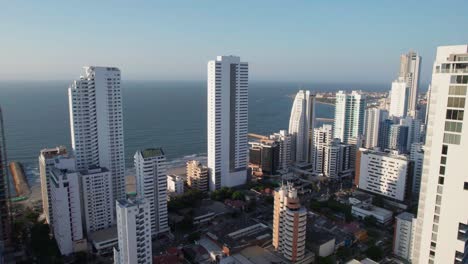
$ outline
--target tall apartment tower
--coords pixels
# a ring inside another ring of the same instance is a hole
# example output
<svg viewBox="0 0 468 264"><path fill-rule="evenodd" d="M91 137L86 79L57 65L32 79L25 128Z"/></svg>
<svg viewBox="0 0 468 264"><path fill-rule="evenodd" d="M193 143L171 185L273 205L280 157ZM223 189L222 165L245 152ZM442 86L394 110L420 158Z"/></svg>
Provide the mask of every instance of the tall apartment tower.
<svg viewBox="0 0 468 264"><path fill-rule="evenodd" d="M112 185L112 175L110 171L105 168L97 167L89 167L89 169L80 171L81 179L81 185L83 205L83 212L85 221L85 225L87 234L108 228L115 224L114 207L115 199L113 198Z"/></svg>
<svg viewBox="0 0 468 264"><path fill-rule="evenodd" d="M117 225L118 241L118 249L114 249L114 264L127 264L134 263L149 264L153 263L151 233L150 204L144 199L116 200Z"/></svg>
<svg viewBox="0 0 468 264"><path fill-rule="evenodd" d="M424 160L424 144L422 143L413 143L411 146L409 158L413 163L413 182L412 186L413 200L417 200L419 199L414 199L419 197L420 190L421 184L421 180L423 168Z"/></svg>
<svg viewBox="0 0 468 264"><path fill-rule="evenodd" d="M187 183L192 189L196 189L202 192L207 192L208 190L208 167L204 165L200 162L196 160L189 160L191 161L187 161L186 165Z"/></svg>
<svg viewBox="0 0 468 264"><path fill-rule="evenodd" d="M314 142L313 138L315 122L315 95L310 93L310 91L300 90L296 95L292 106L289 124L289 132L292 136L293 141L292 158L295 162L301 162L314 163Z"/></svg>
<svg viewBox="0 0 468 264"><path fill-rule="evenodd" d="M388 149L400 151L398 152L402 153L406 153L407 151L407 145L409 134L409 128L406 126L399 124L394 124L390 126L390 131L388 143Z"/></svg>
<svg viewBox="0 0 468 264"><path fill-rule="evenodd" d="M169 230L168 222L167 199L167 183L166 158L164 152L161 148L150 148L143 150L137 151L134 156L134 161L136 172L137 193L139 197L145 198L149 204L151 220L151 231L152 237Z"/></svg>
<svg viewBox="0 0 468 264"><path fill-rule="evenodd" d="M401 77L393 82L392 81L392 86L390 94L390 106L389 115L392 117L396 117L401 118L406 117L408 111L408 107L409 89L406 80Z"/></svg>
<svg viewBox="0 0 468 264"><path fill-rule="evenodd" d="M121 78L119 69L112 67L100 67L90 66L85 67L80 79L73 81L68 90L69 96L69 104L71 131L72 147L77 160L77 165L79 170L86 170L92 167L105 167L111 172L113 195L114 199L121 199L125 198L125 174L123 125L122 102L122 95L120 83Z"/></svg>
<svg viewBox="0 0 468 264"><path fill-rule="evenodd" d="M395 225L394 241L393 250L393 254L402 258L409 261L411 258L413 243L413 232L414 224L413 226L414 219L414 215L407 212L403 212L395 217L396 222Z"/></svg>
<svg viewBox="0 0 468 264"><path fill-rule="evenodd" d="M297 190L288 185L284 185L275 191L274 198L273 233L272 243L275 250L283 255L288 261L295 262L300 261L304 258L305 254L306 227L307 217L307 210L301 206L299 199L297 195Z"/></svg>
<svg viewBox="0 0 468 264"><path fill-rule="evenodd" d="M63 146L59 146L55 148L46 149L40 150L39 161L39 167L41 186L41 190L43 210L47 222L51 227L53 224L52 204L49 202L51 198L50 187L50 172L55 166L57 158L64 157L68 156L67 149Z"/></svg>
<svg viewBox="0 0 468 264"><path fill-rule="evenodd" d="M279 169L288 169L292 161L291 157L292 141L292 137L288 132L287 130L281 130L277 133L273 133L275 134L270 135L270 139L275 140L279 145Z"/></svg>
<svg viewBox="0 0 468 264"><path fill-rule="evenodd" d="M336 95L335 111L334 126L334 138L339 138L342 142L347 143L349 138L358 137L363 135L364 129L364 121L366 105L366 96L361 94L357 91L352 91L352 94L347 94L343 91L339 91Z"/></svg>
<svg viewBox="0 0 468 264"><path fill-rule="evenodd" d="M323 173L326 160L325 149L332 141L333 128L332 125L327 124L323 124L322 127L314 129L314 145L315 151L314 155L315 159L315 165L314 163L315 171L318 173Z"/></svg>
<svg viewBox="0 0 468 264"><path fill-rule="evenodd" d="M209 185L211 190L215 190L225 186L229 187L241 185L246 182L248 161L248 140L247 135L248 131L248 63L240 61L240 57L234 56L218 56L216 59L208 62L207 88L208 92L208 113L207 122L208 140L207 144L208 160L207 164L209 169L210 179Z"/></svg>
<svg viewBox="0 0 468 264"><path fill-rule="evenodd" d="M51 166L48 177L48 181L50 185L49 193L52 218L57 220L51 226L60 251L62 255L68 255L80 251L86 251L87 247L87 243L84 237L82 218L82 205L80 191L80 174L76 170L74 159L66 156L59 156L55 158L55 164Z"/></svg>
<svg viewBox="0 0 468 264"><path fill-rule="evenodd" d="M399 78L403 78L409 88L409 94L407 102L407 107L408 115L412 116L412 117L416 118L417 112L416 114L417 109L419 85L419 80L421 57L415 52L411 51L406 54L402 54L400 58L400 65Z"/></svg>
<svg viewBox="0 0 468 264"><path fill-rule="evenodd" d="M430 108L424 156L424 161L415 235L415 245L413 253L413 263L468 263L468 211L466 203L468 199L468 163L466 159L468 155L468 118L464 117L465 106L468 86L468 43L467 45L449 46L438 47L433 69Z"/></svg>
<svg viewBox="0 0 468 264"><path fill-rule="evenodd" d="M0 250L5 245L11 243L11 222L9 202L10 197L9 186L9 180L7 164L6 144L3 119L2 110L0 107Z"/></svg>
<svg viewBox="0 0 468 264"><path fill-rule="evenodd" d="M339 139L333 139L329 144L325 146L324 151L324 159L323 174L327 177L333 179L339 179L343 176L348 176L351 174L351 170L354 168L353 159L353 151L355 151L355 147L349 144L341 143Z"/></svg>
<svg viewBox="0 0 468 264"><path fill-rule="evenodd" d="M374 148L378 146L379 133L379 129L383 121L388 118L388 111L382 109L376 108L369 108L366 110L365 127L365 147L371 149L369 148Z"/></svg>

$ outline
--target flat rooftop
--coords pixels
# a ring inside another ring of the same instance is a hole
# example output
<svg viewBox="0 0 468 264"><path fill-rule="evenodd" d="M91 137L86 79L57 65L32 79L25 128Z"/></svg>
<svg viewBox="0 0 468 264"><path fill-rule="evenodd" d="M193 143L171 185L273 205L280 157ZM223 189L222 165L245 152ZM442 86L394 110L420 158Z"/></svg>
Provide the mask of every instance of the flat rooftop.
<svg viewBox="0 0 468 264"><path fill-rule="evenodd" d="M160 156L164 155L164 150L163 152L162 148L150 148L140 151L141 154L143 158L148 158L153 157Z"/></svg>
<svg viewBox="0 0 468 264"><path fill-rule="evenodd" d="M114 226L112 227L94 232L92 232L89 236L89 240L90 240L96 243L104 242L109 240L116 239L117 239L118 235L117 232L117 228L118 227Z"/></svg>

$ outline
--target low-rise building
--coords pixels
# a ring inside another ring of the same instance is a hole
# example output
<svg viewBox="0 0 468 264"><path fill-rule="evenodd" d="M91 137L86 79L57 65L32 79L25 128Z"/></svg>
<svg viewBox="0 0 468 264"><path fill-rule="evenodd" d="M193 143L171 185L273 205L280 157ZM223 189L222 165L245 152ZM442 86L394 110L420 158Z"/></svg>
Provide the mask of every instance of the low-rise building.
<svg viewBox="0 0 468 264"><path fill-rule="evenodd" d="M189 160L186 164L187 184L190 188L198 190L202 192L207 192L208 190L208 167L204 165L200 162L196 160Z"/></svg>
<svg viewBox="0 0 468 264"><path fill-rule="evenodd" d="M118 247L118 241L117 228L114 224L112 227L93 232L88 235L88 239L92 246L93 251L99 255L108 255L112 252L115 247Z"/></svg>
<svg viewBox="0 0 468 264"><path fill-rule="evenodd" d="M362 203L363 204L353 205L352 208L352 215L361 219L372 216L376 218L377 222L381 224L387 224L391 222L392 220L392 212L383 208L378 207L370 204L366 204Z"/></svg>
<svg viewBox="0 0 468 264"><path fill-rule="evenodd" d="M184 193L184 180L182 176L172 174L167 176L167 189L169 193L169 195L180 195Z"/></svg>

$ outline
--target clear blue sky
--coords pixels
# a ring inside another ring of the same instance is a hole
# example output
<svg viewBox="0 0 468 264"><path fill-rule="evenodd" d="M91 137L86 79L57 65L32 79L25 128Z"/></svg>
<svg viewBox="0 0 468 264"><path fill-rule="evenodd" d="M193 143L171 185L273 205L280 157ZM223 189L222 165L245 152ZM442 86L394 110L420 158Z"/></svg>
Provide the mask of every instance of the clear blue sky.
<svg viewBox="0 0 468 264"><path fill-rule="evenodd" d="M345 82L376 83L391 82L397 75L400 54L410 49L418 51L423 56L422 81L429 81L436 46L468 43L468 0L384 1L315 0L293 1L242 1L203 0L183 1L100 1L36 1L0 1L0 80L72 79L78 77L83 65L108 65L120 67L124 79L203 80L206 74L206 62L218 55L234 54L249 62L251 79L256 80L311 82Z"/></svg>

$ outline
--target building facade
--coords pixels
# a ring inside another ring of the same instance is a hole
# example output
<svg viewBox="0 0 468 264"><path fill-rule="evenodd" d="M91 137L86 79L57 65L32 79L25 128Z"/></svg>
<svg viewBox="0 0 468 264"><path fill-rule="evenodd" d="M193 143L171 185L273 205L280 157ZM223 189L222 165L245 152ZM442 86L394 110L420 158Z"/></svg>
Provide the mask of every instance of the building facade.
<svg viewBox="0 0 468 264"><path fill-rule="evenodd" d="M167 176L167 188L168 192L173 194L176 195L180 195L184 193L184 180L182 176L173 174Z"/></svg>
<svg viewBox="0 0 468 264"><path fill-rule="evenodd" d="M64 146L59 146L55 148L46 149L40 150L39 161L39 169L41 185L41 195L42 199L43 211L47 222L51 227L53 224L52 204L49 202L51 198L50 184L50 174L51 170L55 167L56 162L56 158L60 157L64 157L69 154Z"/></svg>
<svg viewBox="0 0 468 264"><path fill-rule="evenodd" d="M415 52L411 51L406 54L402 54L400 58L400 66L399 77L406 81L407 85L409 89L407 104L408 115L413 116L411 117L416 117L417 113L418 102L419 82L420 69L421 57Z"/></svg>
<svg viewBox="0 0 468 264"><path fill-rule="evenodd" d="M421 179L423 170L424 156L424 147L423 143L413 143L411 147L411 149L409 157L410 159L413 163L413 176L412 193L413 199L418 200L421 184Z"/></svg>
<svg viewBox="0 0 468 264"><path fill-rule="evenodd" d="M167 171L166 158L164 152L161 148L151 148L135 152L134 159L136 173L137 195L146 199L149 204L151 219L151 230L152 236L156 236L158 234L169 230L168 222L167 201Z"/></svg>
<svg viewBox="0 0 468 264"><path fill-rule="evenodd" d="M390 94L390 106L389 115L392 117L396 117L401 118L406 117L408 104L409 91L406 80L404 78L400 78L392 82L392 86Z"/></svg>
<svg viewBox="0 0 468 264"><path fill-rule="evenodd" d="M338 138L344 143L348 143L348 139L354 137L358 137L363 135L364 129L364 123L366 104L366 96L361 94L357 91L352 91L352 94L346 94L343 90L336 93L335 111L334 126L334 138Z"/></svg>
<svg viewBox="0 0 468 264"><path fill-rule="evenodd" d="M309 91L301 90L296 95L292 106L289 124L289 133L292 137L292 161L299 162L314 163L314 156L313 158L314 151L314 141L313 136L315 124L315 95Z"/></svg>
<svg viewBox="0 0 468 264"><path fill-rule="evenodd" d="M60 251L62 255L68 255L80 251L86 251L87 247L87 243L84 237L81 207L80 177L79 172L76 171L75 162L71 162L67 157L62 158L58 157L52 168L50 168L49 182L50 186L50 204L52 208L51 212L53 217L56 221L51 226Z"/></svg>
<svg viewBox="0 0 468 264"><path fill-rule="evenodd" d="M465 173L468 169L466 158L468 154L468 122L464 115L468 84L468 45L438 47L432 74L430 108L425 146L423 170L418 208L416 230L414 239L415 243L412 259L413 263L466 263L468 259L467 247L468 243L468 211L464 202L468 200L468 178Z"/></svg>
<svg viewBox="0 0 468 264"><path fill-rule="evenodd" d="M314 168L317 173L323 173L325 165L327 159L325 153L325 148L332 142L333 130L332 125L323 124L321 127L314 129L314 141L315 154L314 152L315 161Z"/></svg>
<svg viewBox="0 0 468 264"><path fill-rule="evenodd" d="M324 151L324 158L323 175L329 178L337 180L345 176L349 176L351 173L354 165L352 159L352 152L354 151L354 147L352 145L341 143L339 139L333 139L329 144L325 146Z"/></svg>
<svg viewBox="0 0 468 264"><path fill-rule="evenodd" d="M273 133L275 134L270 135L270 139L275 140L279 145L279 164L278 169L287 170L291 164L292 160L291 156L292 146L292 137L288 132L287 130L281 130L277 133Z"/></svg>
<svg viewBox="0 0 468 264"><path fill-rule="evenodd" d="M307 219L307 210L301 206L299 199L297 195L297 190L288 185L284 185L275 191L274 197L273 228L272 243L275 250L276 251L281 254L289 261L293 262L300 261L304 258L305 254L306 227Z"/></svg>
<svg viewBox="0 0 468 264"><path fill-rule="evenodd" d="M364 149L360 149L359 153L360 167L356 176L359 190L360 189L387 197L399 201L405 201L411 189L412 180L411 182L412 171L410 167L409 161L406 156L395 153L372 151Z"/></svg>
<svg viewBox="0 0 468 264"><path fill-rule="evenodd" d="M207 85L208 91L207 108L208 113L207 122L208 140L207 145L209 174L210 178L209 184L210 190L215 190L224 186L231 187L245 184L247 176L248 156L248 141L247 137L248 129L248 63L240 61L240 57L232 56L218 56L216 59L208 62L208 76Z"/></svg>
<svg viewBox="0 0 468 264"><path fill-rule="evenodd" d="M85 221L86 231L87 234L108 228L115 224L114 210L115 212L114 204L115 202L113 197L111 172L105 168L97 167L90 167L89 169L80 171L83 205L83 212Z"/></svg>
<svg viewBox="0 0 468 264"><path fill-rule="evenodd" d="M100 67L90 66L85 67L80 79L73 81L68 90L72 146L74 154L77 160L77 165L79 170L86 170L92 167L103 167L109 170L111 175L113 195L114 199L121 199L125 198L125 174L123 125L122 102L122 95L120 83L121 78L119 69L114 67Z"/></svg>
<svg viewBox="0 0 468 264"><path fill-rule="evenodd" d="M413 245L413 225L414 215L407 212L403 212L395 217L396 222L395 225L394 241L393 250L393 254L402 258L409 261L411 260L412 249Z"/></svg>
<svg viewBox="0 0 468 264"><path fill-rule="evenodd" d="M8 245L11 241L11 228L10 203L9 204L10 195L9 186L8 165L6 149L6 142L4 129L3 116L2 110L0 107L0 250L4 245Z"/></svg>
<svg viewBox="0 0 468 264"><path fill-rule="evenodd" d="M189 160L186 164L187 184L190 188L200 190L198 191L204 192L208 192L209 188L208 184L209 182L208 167L204 165L200 162L196 160Z"/></svg>
<svg viewBox="0 0 468 264"><path fill-rule="evenodd" d="M401 153L407 153L407 149L409 134L409 128L410 127L399 124L394 124L390 126L390 130L388 142L388 149L392 150L396 150L400 152Z"/></svg>
<svg viewBox="0 0 468 264"><path fill-rule="evenodd" d="M151 226L150 211L150 204L144 199L130 199L128 200L121 200L116 202L117 223L118 243L118 249L114 249L114 264L127 264L134 263L149 264L153 263Z"/></svg>
<svg viewBox="0 0 468 264"><path fill-rule="evenodd" d="M374 148L378 146L379 136L379 129L382 122L388 118L388 111L374 107L375 108L369 108L366 110L365 134L365 147L369 149Z"/></svg>

